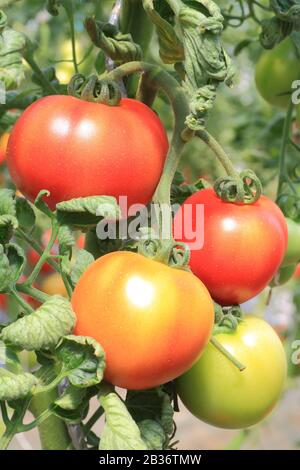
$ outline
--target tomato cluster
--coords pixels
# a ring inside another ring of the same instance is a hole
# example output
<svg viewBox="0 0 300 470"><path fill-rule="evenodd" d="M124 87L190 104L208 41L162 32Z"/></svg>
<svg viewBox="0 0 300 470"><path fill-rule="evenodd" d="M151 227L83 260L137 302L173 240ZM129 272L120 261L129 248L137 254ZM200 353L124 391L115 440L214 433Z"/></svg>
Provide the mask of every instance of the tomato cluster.
<svg viewBox="0 0 300 470"><path fill-rule="evenodd" d="M290 239L287 253L288 235L292 222L287 223L279 207L264 195L252 204L223 202L210 188L195 193L185 201L174 220L174 227L181 225L182 236L175 240L191 247L190 270L176 268L132 252L114 252L101 257L90 265L79 279L72 297L72 306L77 318L75 334L95 338L105 349L107 364L104 379L117 386L135 390L152 388L177 379L179 395L191 412L206 422L223 427L247 427L262 419L274 406L282 390L286 371L283 347L271 327L262 320L251 317L241 321L234 332L215 335L222 347L245 364L246 369L241 373L210 341L214 324L214 300L223 307L239 304L255 296L267 286L285 259L298 261ZM49 205L53 210L58 202L78 197L98 195L127 196L129 204L150 202L160 178L168 149L166 133L157 115L141 102L123 98L118 106L111 107L66 96L48 96L37 101L25 111L14 126L8 143L7 162L13 180L22 193L32 201L42 189L50 190ZM186 213L191 207L190 220L192 231L199 230L196 218L199 204L204 207L203 246L194 249L194 241L185 233ZM44 278L40 288L49 294L66 295L64 284L55 272ZM29 261L33 266L40 257L30 250ZM47 246L51 232L45 232L41 245ZM43 275L52 271L51 266L46 262L42 268ZM51 253L54 257L59 253L56 241Z"/></svg>

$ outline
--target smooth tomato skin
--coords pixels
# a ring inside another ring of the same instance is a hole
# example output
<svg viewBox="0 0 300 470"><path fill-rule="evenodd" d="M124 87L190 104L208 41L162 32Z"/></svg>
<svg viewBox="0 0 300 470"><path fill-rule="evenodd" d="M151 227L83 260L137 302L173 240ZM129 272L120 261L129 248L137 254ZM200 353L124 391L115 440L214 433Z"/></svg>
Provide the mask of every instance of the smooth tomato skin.
<svg viewBox="0 0 300 470"><path fill-rule="evenodd" d="M182 206L182 215L179 210L174 217L174 233L177 240L186 242L191 248L190 266L194 274L205 284L214 300L222 305L233 305L242 303L255 296L267 286L277 271L282 261L287 245L287 228L285 219L279 207L272 201L263 195L255 204L246 205L227 203L222 201L211 188L197 192L189 197ZM196 208L198 204L204 205L204 243L202 249L192 249L193 240L183 230L179 237L177 233L178 227L184 229L189 222L184 222L184 211L192 207L192 226L194 231L196 227Z"/></svg>
<svg viewBox="0 0 300 470"><path fill-rule="evenodd" d="M106 354L107 364L105 375L106 380L117 386L134 390L151 388L172 380L188 369L199 356L205 347L210 337L214 321L214 310L212 300L205 286L192 274L183 270L172 268L134 253L126 252L114 252L99 258L85 271L75 288L72 300L73 309L77 317L75 334L91 336L101 344Z"/></svg>
<svg viewBox="0 0 300 470"><path fill-rule="evenodd" d="M195 416L209 424L223 428L246 428L255 424L269 414L276 404L283 390L287 373L287 363L283 346L278 336L271 326L262 319L252 316L248 316L239 325L235 332L218 334L215 337L228 351L242 363L246 368L241 372L223 355L210 343L200 358L193 367L177 380L177 391L184 404Z"/></svg>
<svg viewBox="0 0 300 470"><path fill-rule="evenodd" d="M295 51L295 47L290 38L287 38L272 50L264 51L261 55L256 67L256 76L255 74L256 85L260 94L269 104L287 109L287 107L291 98L292 86L293 81L300 79L300 63Z"/></svg>
<svg viewBox="0 0 300 470"><path fill-rule="evenodd" d="M6 157L7 146L10 134L7 131L0 136L0 165L5 161Z"/></svg>
<svg viewBox="0 0 300 470"><path fill-rule="evenodd" d="M69 96L54 95L39 99L24 111L14 126L8 143L7 164L16 187L28 198L33 201L41 189L48 189L51 194L47 202L53 210L57 203L75 198L97 195L120 196L128 196L128 205L136 203L147 204L151 199L161 176L168 148L167 135L160 120L154 112L141 102L130 99L122 99L120 105L114 107L85 101Z"/></svg>
<svg viewBox="0 0 300 470"><path fill-rule="evenodd" d="M286 219L288 230L288 244L287 249L285 253L282 265L285 266L297 263L300 259L300 225L296 222L291 219L287 218Z"/></svg>

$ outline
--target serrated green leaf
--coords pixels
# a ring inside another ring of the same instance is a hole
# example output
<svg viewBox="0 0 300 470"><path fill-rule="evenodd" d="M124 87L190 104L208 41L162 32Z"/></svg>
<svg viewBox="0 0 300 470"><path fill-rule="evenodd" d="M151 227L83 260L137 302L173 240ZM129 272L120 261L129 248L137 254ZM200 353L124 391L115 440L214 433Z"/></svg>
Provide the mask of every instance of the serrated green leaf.
<svg viewBox="0 0 300 470"><path fill-rule="evenodd" d="M160 388L140 391L128 391L126 399L126 404L130 413L138 423L147 419L153 420L160 423L164 431L167 435L171 435L173 431L173 419L174 411L172 407L169 395Z"/></svg>
<svg viewBox="0 0 300 470"><path fill-rule="evenodd" d="M78 253L75 263L71 271L71 280L74 286L75 286L82 275L89 265L93 263L94 259L93 255L87 251L82 249Z"/></svg>
<svg viewBox="0 0 300 470"><path fill-rule="evenodd" d="M92 338L80 336L69 335L64 337L61 341L56 350L57 356L62 363L62 374L68 377L71 384L77 387L89 387L99 383L102 381L105 367L105 354L101 346Z"/></svg>
<svg viewBox="0 0 300 470"><path fill-rule="evenodd" d="M30 229L34 226L36 218L35 215L34 211L32 207L28 201L24 198L17 198L16 201L16 216L18 220L19 224L19 226L25 229Z"/></svg>
<svg viewBox="0 0 300 470"><path fill-rule="evenodd" d="M114 197L106 196L91 196L93 197L79 198L57 204L57 218L59 223L81 228L91 227L96 226L100 219L105 218L112 220L117 220L120 216L120 210L116 200Z"/></svg>
<svg viewBox="0 0 300 470"><path fill-rule="evenodd" d="M56 346L61 338L72 331L75 324L75 317L70 302L62 297L58 296L53 296L34 312L30 315L23 317L12 323L3 329L0 335L0 339L6 343L11 344L30 351L33 350L50 349Z"/></svg>
<svg viewBox="0 0 300 470"><path fill-rule="evenodd" d="M23 33L15 31L7 26L7 19L5 14L0 9L0 21L1 25L0 30L0 81L4 83L7 90L16 88L20 86L20 84L24 77L24 68L22 60L22 53L26 44L26 39Z"/></svg>
<svg viewBox="0 0 300 470"><path fill-rule="evenodd" d="M62 395L55 401L55 405L56 405L65 410L74 410L78 408L83 402L84 399L86 395L86 389L79 388L74 386L71 383L64 391Z"/></svg>
<svg viewBox="0 0 300 470"><path fill-rule="evenodd" d="M144 8L153 24L155 25L158 36L159 46L159 50L160 56L163 62L167 64L173 64L184 61L184 50L183 45L177 36L175 30L171 24L163 18L160 15L155 9L153 0L143 0L143 4Z"/></svg>
<svg viewBox="0 0 300 470"><path fill-rule="evenodd" d="M0 245L0 292L8 292L16 281L17 281L23 270L25 263L25 258L24 253L22 248L17 245L13 244L7 245L5 251L3 245Z"/></svg>
<svg viewBox="0 0 300 470"><path fill-rule="evenodd" d="M92 41L97 47L101 48L110 59L119 63L123 63L140 60L142 57L142 50L140 46L133 41L131 34L125 34L119 31L117 27L109 23L105 23L100 21L96 21L94 17L87 17L84 23L87 31Z"/></svg>
<svg viewBox="0 0 300 470"><path fill-rule="evenodd" d="M15 374L5 369L0 369L0 401L5 400L17 400L23 398L28 395L37 384L38 380L36 377L29 373Z"/></svg>
<svg viewBox="0 0 300 470"><path fill-rule="evenodd" d="M18 356L15 351L11 348L7 347L3 342L0 342L0 368L3 367L13 373L17 373L21 372L22 368Z"/></svg>
<svg viewBox="0 0 300 470"><path fill-rule="evenodd" d="M12 237L14 232L18 227L18 221L16 217L9 215L1 215L0 218L0 243L4 244L8 242Z"/></svg>
<svg viewBox="0 0 300 470"><path fill-rule="evenodd" d="M159 423L153 420L145 420L137 424L138 425L143 439L147 445L148 449L153 450L163 450L166 439L166 436L162 427Z"/></svg>
<svg viewBox="0 0 300 470"><path fill-rule="evenodd" d="M72 248L75 244L75 238L71 228L67 225L61 225L59 229L58 238L60 249L60 253L63 254L70 253L72 252Z"/></svg>
<svg viewBox="0 0 300 470"><path fill-rule="evenodd" d="M1 189L0 192L0 215L7 215L16 216L16 212L14 194L15 194L13 190L7 189Z"/></svg>
<svg viewBox="0 0 300 470"><path fill-rule="evenodd" d="M138 426L131 416L122 400L114 393L109 393L106 395L100 396L99 400L101 405L105 410L106 422L101 436L99 448L101 450L147 450L147 445L143 440Z"/></svg>

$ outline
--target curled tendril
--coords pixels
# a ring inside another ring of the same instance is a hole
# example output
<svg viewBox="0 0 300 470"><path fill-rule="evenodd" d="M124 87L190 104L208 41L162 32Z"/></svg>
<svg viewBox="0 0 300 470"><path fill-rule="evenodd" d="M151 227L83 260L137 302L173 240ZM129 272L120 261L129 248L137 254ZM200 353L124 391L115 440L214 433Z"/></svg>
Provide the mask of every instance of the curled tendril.
<svg viewBox="0 0 300 470"><path fill-rule="evenodd" d="M262 186L260 180L252 170L245 170L240 173L239 177L227 176L219 178L215 183L214 188L216 193L223 201L227 202L236 203L251 204L257 201L260 197L262 193Z"/></svg>
<svg viewBox="0 0 300 470"><path fill-rule="evenodd" d="M87 101L104 104L112 106L117 106L121 99L121 92L119 87L117 83L113 81L105 80L99 80L96 74L91 76L86 79L82 74L75 74L72 78L68 86L68 93L71 95Z"/></svg>
<svg viewBox="0 0 300 470"><path fill-rule="evenodd" d="M138 244L138 253L148 258L161 262L170 266L171 267L179 269L189 269L190 253L189 247L184 243L179 242L175 242L172 240L164 240L153 238L147 238L149 239L140 240Z"/></svg>

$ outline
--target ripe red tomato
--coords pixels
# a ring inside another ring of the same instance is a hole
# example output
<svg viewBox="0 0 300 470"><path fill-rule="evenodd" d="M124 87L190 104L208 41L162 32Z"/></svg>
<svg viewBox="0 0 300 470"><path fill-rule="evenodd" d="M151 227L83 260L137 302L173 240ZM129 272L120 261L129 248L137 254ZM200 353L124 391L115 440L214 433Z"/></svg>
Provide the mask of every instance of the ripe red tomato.
<svg viewBox="0 0 300 470"><path fill-rule="evenodd" d="M191 257L190 266L193 272L207 287L214 300L222 305L233 305L242 303L256 295L266 287L280 266L287 246L287 228L285 219L279 207L264 195L256 203L249 205L235 204L223 202L212 189L205 189L194 194L186 200L182 207L182 212L178 211L174 220L174 232L177 239L186 242L191 248ZM196 227L196 213L197 205L204 205L204 225L199 228L205 232L203 248L193 249L192 245L195 239L195 234L191 239L186 231L190 222L194 231ZM184 229L181 238L176 234L178 227ZM189 221L189 207L192 211Z"/></svg>
<svg viewBox="0 0 300 470"><path fill-rule="evenodd" d="M298 263L296 269L294 273L294 276L293 277L297 279L300 277L300 263Z"/></svg>
<svg viewBox="0 0 300 470"><path fill-rule="evenodd" d="M105 379L115 385L129 389L145 389L154 387L169 381L183 373L199 356L209 340L214 322L214 312L213 303L205 286L191 273L183 270L172 268L134 253L128 252L113 252L98 259L84 272L74 291L72 303L77 319L75 334L93 337L102 345L106 353L107 363Z"/></svg>
<svg viewBox="0 0 300 470"><path fill-rule="evenodd" d="M177 387L179 395L186 407L198 418L212 425L224 428L245 428L253 425L264 418L273 409L282 393L287 373L287 366L284 348L278 336L270 325L263 320L249 315L242 321L235 332L215 335L220 344L241 362L246 368L241 372L220 352L210 343L200 358L186 373L177 380Z"/></svg>
<svg viewBox="0 0 300 470"><path fill-rule="evenodd" d="M2 134L0 138L0 165L5 161L6 157L7 144L9 139L10 134L7 132L6 132Z"/></svg>
<svg viewBox="0 0 300 470"><path fill-rule="evenodd" d="M52 195L46 200L53 209L58 202L91 195L128 196L128 204L140 203L145 204L151 200L161 175L168 149L168 140L161 122L155 113L143 103L130 99L123 99L118 107L84 101L74 97L56 95L41 98L26 109L18 120L13 128L8 145L7 164L13 180L19 190L32 201L41 189L48 189Z"/></svg>

